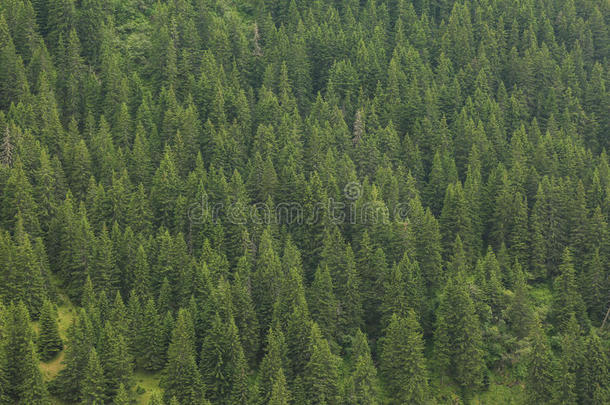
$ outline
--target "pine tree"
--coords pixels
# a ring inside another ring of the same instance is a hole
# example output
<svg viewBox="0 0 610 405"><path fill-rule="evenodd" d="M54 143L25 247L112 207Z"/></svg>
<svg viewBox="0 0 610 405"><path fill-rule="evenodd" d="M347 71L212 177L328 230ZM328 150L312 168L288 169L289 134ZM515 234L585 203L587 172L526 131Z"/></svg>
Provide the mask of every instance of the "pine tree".
<svg viewBox="0 0 610 405"><path fill-rule="evenodd" d="M409 310L404 318L395 314L393 315L387 328L383 343L381 359L381 371L387 384L389 393L391 394L392 402L398 404L405 403L422 404L426 402L428 394L426 362L423 353L423 340L421 330L414 310Z"/></svg>
<svg viewBox="0 0 610 405"><path fill-rule="evenodd" d="M47 361L51 359L63 349L63 343L59 334L59 333L55 311L50 301L44 300L39 321L40 324L38 340L38 351L40 354L42 360Z"/></svg>

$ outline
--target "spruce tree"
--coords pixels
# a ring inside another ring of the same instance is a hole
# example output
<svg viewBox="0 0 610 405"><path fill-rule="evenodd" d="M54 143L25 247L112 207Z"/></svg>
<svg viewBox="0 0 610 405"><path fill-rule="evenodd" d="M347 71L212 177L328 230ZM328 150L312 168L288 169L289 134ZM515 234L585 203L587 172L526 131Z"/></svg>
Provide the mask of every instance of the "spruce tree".
<svg viewBox="0 0 610 405"><path fill-rule="evenodd" d="M350 378L353 385L353 402L365 405L374 405L378 403L378 391L376 383L377 371L373 362L369 347L367 342L367 338L361 331L357 331L352 344L352 357L354 364L353 370Z"/></svg>
<svg viewBox="0 0 610 405"><path fill-rule="evenodd" d="M168 358L166 367L161 380L160 385L164 390L164 400L169 403L173 396L182 404L199 404L203 405L206 403L204 395L205 391L205 387L195 360L194 336L191 315L187 310L181 309L178 314L171 341L168 351Z"/></svg>
<svg viewBox="0 0 610 405"><path fill-rule="evenodd" d="M291 397L284 374L281 368L278 371L277 376L274 380L272 386L270 398L268 402L269 405L287 405L291 402Z"/></svg>
<svg viewBox="0 0 610 405"><path fill-rule="evenodd" d="M260 369L260 383L261 399L264 401L270 401L272 397L273 388L276 381L280 378L279 374L284 374L283 369L287 362L286 354L287 350L283 333L279 330L274 330L272 327L267 334L266 352L261 362Z"/></svg>
<svg viewBox="0 0 610 405"><path fill-rule="evenodd" d="M230 314L228 319L222 319L217 312L203 341L201 350L200 363L201 374L204 383L207 388L207 396L211 401L219 403L227 403L231 397L234 383L240 381L236 381L236 377L243 371L245 364L238 364L243 356L243 351L232 314Z"/></svg>
<svg viewBox="0 0 610 405"><path fill-rule="evenodd" d="M441 372L445 375L452 376L461 387L467 391L471 391L480 388L485 367L483 356L481 326L463 273L459 272L448 280L442 294L439 306L436 313L437 317L434 339L434 346L435 360Z"/></svg>
<svg viewBox="0 0 610 405"><path fill-rule="evenodd" d="M272 237L270 228L267 228L263 233L259 247L259 252L254 273L252 277L253 295L256 311L259 317L259 326L263 332L270 326L274 302L279 293L279 289L282 278L282 273L281 264L278 256L274 249Z"/></svg>
<svg viewBox="0 0 610 405"><path fill-rule="evenodd" d="M610 397L610 386L608 377L610 373L608 369L608 358L607 351L604 350L602 340L593 329L586 340L584 354L584 359L577 384L578 399L584 403L602 404L607 402Z"/></svg>
<svg viewBox="0 0 610 405"><path fill-rule="evenodd" d="M554 293L554 297L552 311L553 312L554 324L558 331L564 331L567 324L573 314L584 328L588 323L588 319L586 315L584 303L577 286L575 271L570 250L566 248L563 255L562 262L559 269L560 273L556 278L553 285Z"/></svg>
<svg viewBox="0 0 610 405"><path fill-rule="evenodd" d="M83 404L91 405L95 405L104 403L105 393L105 386L103 370L98 358L96 350L92 347L90 350L88 362L84 371L85 373L81 388L81 400Z"/></svg>
<svg viewBox="0 0 610 405"><path fill-rule="evenodd" d="M547 337L542 329L539 321L537 321L534 326L530 336L531 342L531 350L527 360L527 368L528 372L525 384L525 395L529 403L545 404L551 402L553 391L553 380L555 371L554 366L554 359L548 343Z"/></svg>
<svg viewBox="0 0 610 405"><path fill-rule="evenodd" d="M534 315L528 294L527 285L524 274L518 261L516 261L514 267L513 273L515 279L513 295L510 303L507 309L507 320L514 331L519 338L523 338L529 335L529 333L535 321Z"/></svg>
<svg viewBox="0 0 610 405"><path fill-rule="evenodd" d="M138 363L145 369L151 371L157 371L164 367L164 353L165 349L163 341L161 320L159 316L153 299L149 298L144 307L141 328L138 335L137 345Z"/></svg>
<svg viewBox="0 0 610 405"><path fill-rule="evenodd" d="M125 390L129 390L132 385L133 369L133 360L130 353L126 338L121 332L119 328L115 327L107 320L102 333L100 346L100 361L104 370L104 378L106 386L105 394L107 398L112 398L116 396L121 385Z"/></svg>
<svg viewBox="0 0 610 405"><path fill-rule="evenodd" d="M113 401L113 405L128 405L131 403L128 392L123 384L120 384L116 394Z"/></svg>
<svg viewBox="0 0 610 405"><path fill-rule="evenodd" d="M339 400L338 371L338 359L331 352L327 340L321 336L318 326L314 323L311 330L310 343L311 356L305 368L303 378L304 387L306 398L308 404L317 405L332 403L337 403Z"/></svg>
<svg viewBox="0 0 610 405"><path fill-rule="evenodd" d="M47 361L51 359L63 349L63 343L59 334L59 333L55 311L50 301L44 300L39 321L40 326L38 340L38 351L42 360Z"/></svg>
<svg viewBox="0 0 610 405"><path fill-rule="evenodd" d="M233 304L236 324L238 328L242 346L246 359L253 366L259 349L259 332L258 321L253 302L251 292L251 280L249 270L245 271L241 271L237 270L232 284ZM245 268L247 265L248 258L244 256L238 260L238 268Z"/></svg>
<svg viewBox="0 0 610 405"><path fill-rule="evenodd" d="M308 304L313 318L319 326L324 336L331 339L336 337L337 317L338 308L333 289L333 285L330 273L327 265L321 267L319 266L315 274L314 280L310 288Z"/></svg>
<svg viewBox="0 0 610 405"><path fill-rule="evenodd" d="M73 323L68 330L68 338L66 344L66 351L64 360L65 366L54 380L51 386L52 392L62 399L73 402L79 401L82 390L83 379L86 367L89 360L89 354L94 342L94 333L91 320L86 312L81 309L78 313Z"/></svg>
<svg viewBox="0 0 610 405"><path fill-rule="evenodd" d="M423 354L424 345L421 330L414 310L409 310L404 318L394 313L386 330L382 345L381 365L380 369L388 387L392 403L398 404L405 403L421 404L426 403L428 395L427 370L425 358Z"/></svg>
<svg viewBox="0 0 610 405"><path fill-rule="evenodd" d="M8 320L5 349L6 357L6 372L7 378L10 383L8 387L8 396L13 403L26 403L36 405L46 405L50 403L46 386L43 381L42 374L38 366L38 358L33 341L33 332L31 328L29 314L24 303L12 304L8 309Z"/></svg>

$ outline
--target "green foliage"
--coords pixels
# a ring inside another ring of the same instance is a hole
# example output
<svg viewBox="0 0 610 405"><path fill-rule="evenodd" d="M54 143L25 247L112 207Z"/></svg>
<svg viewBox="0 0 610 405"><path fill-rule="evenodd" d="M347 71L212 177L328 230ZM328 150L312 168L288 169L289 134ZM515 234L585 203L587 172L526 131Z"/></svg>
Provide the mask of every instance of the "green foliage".
<svg viewBox="0 0 610 405"><path fill-rule="evenodd" d="M319 329L314 322L311 332L310 341L310 348L311 356L305 367L303 378L304 388L308 404L316 404L335 403L339 401L338 370L338 359L330 351L328 342L325 338L321 337Z"/></svg>
<svg viewBox="0 0 610 405"><path fill-rule="evenodd" d="M441 374L453 377L458 384L467 391L476 390L481 387L485 366L483 358L481 327L469 290L469 286L463 272L459 272L448 280L442 294L440 303L437 312L436 328L434 338L435 359Z"/></svg>
<svg viewBox="0 0 610 405"><path fill-rule="evenodd" d="M40 328L38 339L38 351L42 360L47 361L53 358L59 352L63 349L63 343L59 334L57 322L57 317L54 309L50 301L46 300L43 304L39 320Z"/></svg>
<svg viewBox="0 0 610 405"><path fill-rule="evenodd" d="M194 403L277 404L338 403L347 404L489 402L608 403L605 368L608 333L601 326L609 306L610 215L608 6L605 1L495 2L415 1L204 1L6 0L0 6L0 300L7 309L0 309L0 403ZM414 357L431 371L416 383L404 367ZM53 306L75 309L72 327L54 313ZM158 399L154 385L138 386L133 374L161 381ZM25 320L14 322L23 305L38 333L27 332ZM536 356L533 336L548 338ZM53 398L45 397L42 374Z"/></svg>
<svg viewBox="0 0 610 405"><path fill-rule="evenodd" d="M426 402L428 396L427 371L426 361L423 354L424 346L420 327L415 314L413 310L408 310L404 317L394 314L387 328L383 343L380 368L387 384L392 403L407 403L422 404Z"/></svg>
<svg viewBox="0 0 610 405"><path fill-rule="evenodd" d="M6 394L10 402L43 405L50 404L49 396L38 365L38 355L33 341L34 333L30 325L29 313L24 303L10 305L7 310L6 331L6 341L3 348L5 354L6 374L10 385L6 385Z"/></svg>
<svg viewBox="0 0 610 405"><path fill-rule="evenodd" d="M88 361L85 370L84 378L82 383L81 392L82 403L91 405L103 403L105 396L105 387L103 369L96 353L95 348L91 348Z"/></svg>
<svg viewBox="0 0 610 405"><path fill-rule="evenodd" d="M534 327L530 336L531 344L530 353L527 359L528 374L527 372L526 397L528 402L542 404L551 402L553 391L553 380L555 373L555 365L553 355L550 349L547 336L541 328L540 322L537 322Z"/></svg>

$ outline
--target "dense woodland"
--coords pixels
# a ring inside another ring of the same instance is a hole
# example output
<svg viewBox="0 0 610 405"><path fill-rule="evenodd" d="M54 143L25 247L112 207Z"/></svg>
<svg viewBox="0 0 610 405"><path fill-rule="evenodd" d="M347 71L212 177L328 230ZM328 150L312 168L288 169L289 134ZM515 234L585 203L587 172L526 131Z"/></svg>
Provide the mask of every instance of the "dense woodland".
<svg viewBox="0 0 610 405"><path fill-rule="evenodd" d="M610 2L603 0L333 0L0 0L0 404L310 405L479 404L610 404L610 324L603 321L610 304L610 38ZM276 215L279 206L295 208L299 218Z"/></svg>

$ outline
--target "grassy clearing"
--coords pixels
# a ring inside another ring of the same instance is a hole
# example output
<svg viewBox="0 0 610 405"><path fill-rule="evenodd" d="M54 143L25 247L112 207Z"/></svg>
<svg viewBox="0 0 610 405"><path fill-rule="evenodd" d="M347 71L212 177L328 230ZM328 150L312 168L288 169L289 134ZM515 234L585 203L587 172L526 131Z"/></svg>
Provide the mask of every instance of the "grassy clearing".
<svg viewBox="0 0 610 405"><path fill-rule="evenodd" d="M156 391L160 391L159 387L160 373L151 373L139 370L134 373L134 383L136 395L139 392L143 392L137 396L137 404L147 404L152 394Z"/></svg>
<svg viewBox="0 0 610 405"><path fill-rule="evenodd" d="M58 315L58 326L60 335L65 344L67 340L67 331L70 325L71 325L76 314L76 311L74 307L66 296L60 296L60 305L57 309ZM64 367L63 362L65 355L65 346L64 350L59 353L56 357L47 362L40 362L39 365L44 377L46 381L52 380L59 372ZM33 327L38 333L38 322L33 322Z"/></svg>

